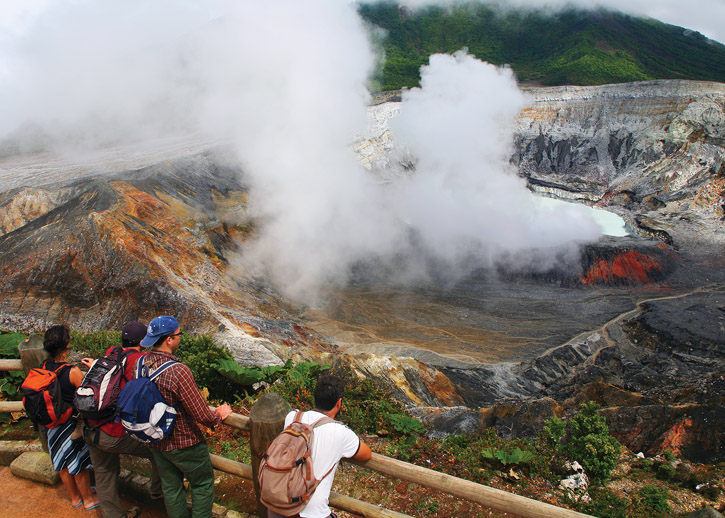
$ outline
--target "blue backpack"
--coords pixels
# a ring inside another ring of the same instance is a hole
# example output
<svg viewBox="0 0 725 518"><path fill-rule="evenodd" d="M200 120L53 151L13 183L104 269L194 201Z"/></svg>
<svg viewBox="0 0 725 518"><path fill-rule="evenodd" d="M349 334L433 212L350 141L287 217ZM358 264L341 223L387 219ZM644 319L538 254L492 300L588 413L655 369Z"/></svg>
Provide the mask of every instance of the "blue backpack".
<svg viewBox="0 0 725 518"><path fill-rule="evenodd" d="M138 360L136 378L128 381L124 386L119 395L116 404L117 414L126 432L146 443L159 442L170 434L177 416L177 410L172 406L167 405L154 380L164 371L178 362L169 360L160 366L149 376L149 368L144 364L145 356Z"/></svg>

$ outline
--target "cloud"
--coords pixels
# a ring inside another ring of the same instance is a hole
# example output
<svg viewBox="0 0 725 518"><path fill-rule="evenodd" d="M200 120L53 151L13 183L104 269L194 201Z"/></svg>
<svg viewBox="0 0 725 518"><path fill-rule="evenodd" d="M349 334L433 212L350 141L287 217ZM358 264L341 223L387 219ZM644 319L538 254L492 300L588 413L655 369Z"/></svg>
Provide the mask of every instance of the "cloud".
<svg viewBox="0 0 725 518"><path fill-rule="evenodd" d="M584 207L568 204L552 206L531 193L509 162L512 152L513 120L528 101L517 87L512 70L484 63L462 51L452 55L434 55L421 72L421 87L403 93L402 113L392 126L401 143L418 159L415 174L398 180L395 186L400 216L414 228L430 254L453 266L467 264L473 255L479 265L494 262L502 256L538 248L553 250L576 241L596 240L602 232Z"/></svg>

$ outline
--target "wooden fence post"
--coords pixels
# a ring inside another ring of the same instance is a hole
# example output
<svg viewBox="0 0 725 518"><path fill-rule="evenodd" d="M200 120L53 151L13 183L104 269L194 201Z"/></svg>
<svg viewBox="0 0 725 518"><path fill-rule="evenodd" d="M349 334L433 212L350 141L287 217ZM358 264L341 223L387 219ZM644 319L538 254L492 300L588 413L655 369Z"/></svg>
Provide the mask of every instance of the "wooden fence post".
<svg viewBox="0 0 725 518"><path fill-rule="evenodd" d="M287 414L292 410L290 405L276 392L266 392L256 401L249 414L250 422L250 445L254 488L260 516L266 518L266 510L260 502L259 497L259 487L257 475L261 457L267 446L284 428L284 421Z"/></svg>
<svg viewBox="0 0 725 518"><path fill-rule="evenodd" d="M38 334L33 334L21 342L18 347L26 377L29 372L32 369L40 366L43 361L49 357L47 353L43 348L43 336Z"/></svg>
<svg viewBox="0 0 725 518"><path fill-rule="evenodd" d="M38 367L49 357L48 353L43 349L43 336L38 334L33 334L21 342L18 346L18 348L26 377L31 369ZM43 451L48 453L47 437L44 427L38 425L39 436Z"/></svg>

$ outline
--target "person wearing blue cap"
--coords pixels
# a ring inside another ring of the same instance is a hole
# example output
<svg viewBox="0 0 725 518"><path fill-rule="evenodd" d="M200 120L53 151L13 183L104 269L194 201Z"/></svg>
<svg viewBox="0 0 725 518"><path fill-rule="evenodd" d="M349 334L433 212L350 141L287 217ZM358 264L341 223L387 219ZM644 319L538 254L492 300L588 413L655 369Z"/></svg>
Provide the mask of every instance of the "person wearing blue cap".
<svg viewBox="0 0 725 518"><path fill-rule="evenodd" d="M187 479L191 489L193 518L211 518L214 495L214 475L207 444L197 422L212 428L221 423L232 411L227 403L211 411L198 388L190 368L182 363L177 363L160 374L155 381L167 404L176 407L178 414L171 433L160 442L150 444L160 475L167 513L171 517L189 516L186 506L186 494L183 481ZM140 344L151 349L144 361L151 373L160 366L170 360L179 361L174 355L181 342L182 332L176 319L171 316L158 316L151 321Z"/></svg>

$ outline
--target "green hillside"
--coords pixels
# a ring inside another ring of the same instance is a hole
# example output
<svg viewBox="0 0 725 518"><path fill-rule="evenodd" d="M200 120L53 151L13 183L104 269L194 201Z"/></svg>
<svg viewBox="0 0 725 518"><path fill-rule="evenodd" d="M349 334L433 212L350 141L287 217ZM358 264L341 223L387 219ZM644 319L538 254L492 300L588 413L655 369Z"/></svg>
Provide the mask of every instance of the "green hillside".
<svg viewBox="0 0 725 518"><path fill-rule="evenodd" d="M411 11L388 2L359 5L359 12L370 23L385 30L379 42L386 55L379 87L386 90L418 86L420 66L427 63L429 55L435 53L451 53L465 47L479 59L498 65L510 64L520 82L547 85L590 85L656 79L686 79L725 82L725 45L709 40L699 33L646 18L640 18L605 10L566 10L549 16L539 11L508 10L503 13L488 5L469 5L448 9L433 7Z"/></svg>

